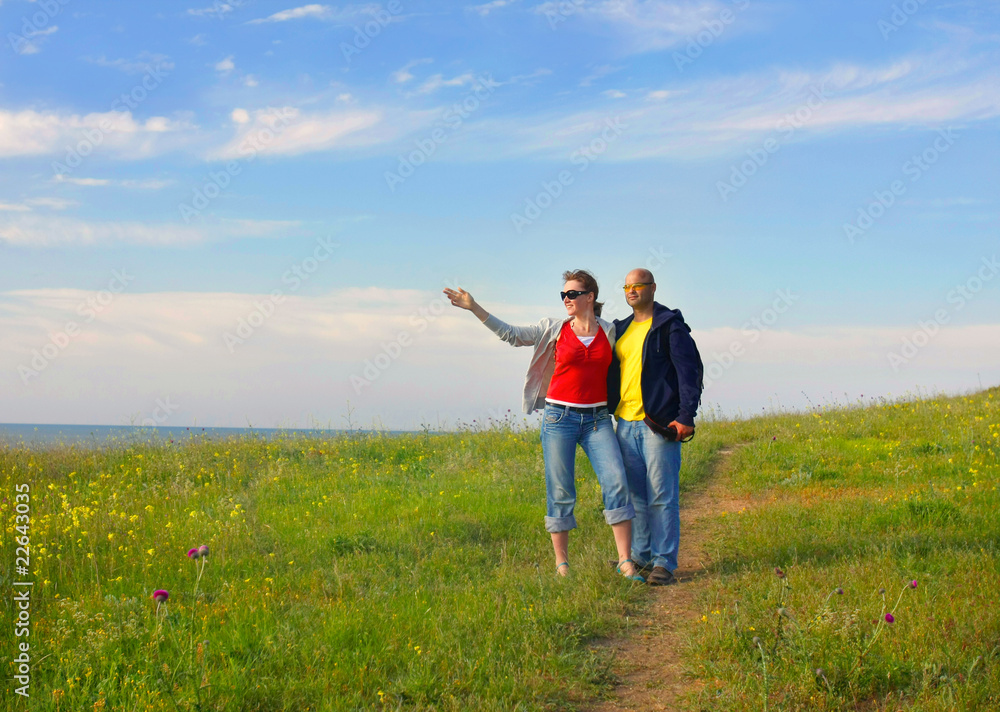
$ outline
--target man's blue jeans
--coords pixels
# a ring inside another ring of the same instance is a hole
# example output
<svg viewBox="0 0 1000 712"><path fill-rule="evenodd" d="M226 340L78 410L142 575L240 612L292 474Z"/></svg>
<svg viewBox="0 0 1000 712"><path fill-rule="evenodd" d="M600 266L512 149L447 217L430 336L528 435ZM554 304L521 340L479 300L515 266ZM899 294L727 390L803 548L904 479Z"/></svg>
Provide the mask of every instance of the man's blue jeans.
<svg viewBox="0 0 1000 712"><path fill-rule="evenodd" d="M661 566L672 572L676 569L680 534L679 503L679 474L681 463L681 443L667 440L650 429L644 422L617 419L617 437L626 471L632 501L636 514L632 528L632 559L639 565L650 563L654 566Z"/></svg>
<svg viewBox="0 0 1000 712"><path fill-rule="evenodd" d="M577 444L581 445L589 459L600 484L604 503L604 516L609 525L633 519L635 511L629 497L629 490L621 455L607 408L601 408L595 415L574 412L563 406L546 404L542 418L541 433L546 479L547 514L545 518L545 529L551 533L566 531L577 527L574 511L576 500L575 477L575 461Z"/></svg>

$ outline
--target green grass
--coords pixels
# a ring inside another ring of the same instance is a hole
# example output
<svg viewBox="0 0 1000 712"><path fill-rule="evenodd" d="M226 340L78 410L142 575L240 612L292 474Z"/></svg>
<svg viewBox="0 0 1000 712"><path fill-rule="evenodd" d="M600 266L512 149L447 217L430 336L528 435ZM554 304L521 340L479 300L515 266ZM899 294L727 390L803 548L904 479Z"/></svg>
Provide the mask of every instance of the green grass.
<svg viewBox="0 0 1000 712"><path fill-rule="evenodd" d="M1000 706L1000 616L996 604L1000 582L1000 507L998 455L1000 451L1000 389L971 396L919 400L831 410L804 416L778 416L718 425L726 441L747 443L734 455L730 487L752 501L745 511L718 516L710 553L715 565L703 603L703 619L687 650L692 673L708 683L689 699L692 707L735 710L792 709L981 710ZM895 623L884 623L886 611L894 614Z"/></svg>
<svg viewBox="0 0 1000 712"><path fill-rule="evenodd" d="M31 636L15 639L12 624L0 630L4 652L30 641L32 710L574 710L610 693L616 668L602 639L634 632L630 621L650 600L649 590L623 580L604 562L615 555L596 480L582 453L578 459L580 528L571 535L572 579L556 578L548 536L543 530L544 480L538 433L501 427L479 432L391 437L161 442L121 442L106 448L0 446L4 614L12 622L18 613L10 594L15 556L15 485L30 485ZM686 497L708 485L717 449L742 443L732 456L729 487L750 501L744 511L716 515L709 540L713 569L698 582L703 613L683 651L695 683L687 700L690 709L989 709L1000 702L998 586L1000 391L966 397L928 399L705 424L684 452L682 491ZM28 708L15 694L13 655L6 655L5 705ZM198 566L185 552L202 543L211 548L195 597ZM150 595L160 587L171 593L159 610ZM894 611L894 624L879 623L886 610Z"/></svg>
<svg viewBox="0 0 1000 712"><path fill-rule="evenodd" d="M604 523L598 484L584 456L578 460L580 528L571 535L572 579L556 578L548 535L544 532L544 472L537 432L500 427L484 432L394 437L379 436L177 443L125 442L106 449L0 447L4 561L14 564L14 494L17 483L30 485L31 577L36 582L31 607L32 709L204 710L515 710L569 709L608 690L614 680L606 653L589 643L627 630L627 615L647 593L614 573L604 562L615 555L611 531ZM196 599L193 592L199 563L187 559L186 550L204 543L210 548ZM705 478L711 438L692 451L690 473ZM170 599L158 610L150 595L158 588L169 590ZM17 644L9 625L0 632L5 651ZM3 699L15 701L12 663ZM10 595L2 601L9 621L17 614ZM10 566L3 566L5 590L10 591Z"/></svg>

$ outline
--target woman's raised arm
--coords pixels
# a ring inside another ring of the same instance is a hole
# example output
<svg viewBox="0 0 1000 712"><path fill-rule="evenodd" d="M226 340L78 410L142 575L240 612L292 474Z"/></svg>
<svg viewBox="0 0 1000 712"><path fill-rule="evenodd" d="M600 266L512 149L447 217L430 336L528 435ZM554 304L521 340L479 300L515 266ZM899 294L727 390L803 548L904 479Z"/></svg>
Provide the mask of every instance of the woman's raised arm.
<svg viewBox="0 0 1000 712"><path fill-rule="evenodd" d="M442 291L450 300L452 305L470 311L502 340L515 346L528 346L536 344L541 337L544 331L543 325L515 326L509 325L483 309L474 299L471 294L460 288L454 290L446 288Z"/></svg>

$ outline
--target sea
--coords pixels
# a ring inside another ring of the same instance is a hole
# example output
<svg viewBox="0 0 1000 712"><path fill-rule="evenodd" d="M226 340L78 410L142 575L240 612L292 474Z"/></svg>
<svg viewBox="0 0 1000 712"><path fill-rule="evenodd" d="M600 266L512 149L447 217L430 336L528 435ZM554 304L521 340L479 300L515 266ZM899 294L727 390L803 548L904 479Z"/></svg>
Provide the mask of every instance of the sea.
<svg viewBox="0 0 1000 712"><path fill-rule="evenodd" d="M90 447L101 447L158 441L166 443L182 443L191 439L214 440L224 440L236 437L252 437L266 439L286 437L306 437L329 438L344 434L349 431L332 429L199 427L86 425L28 424L0 424L0 445L25 445L33 447L49 447L71 445ZM386 435L399 435L404 431L378 431ZM353 430L353 435L366 434L371 431Z"/></svg>

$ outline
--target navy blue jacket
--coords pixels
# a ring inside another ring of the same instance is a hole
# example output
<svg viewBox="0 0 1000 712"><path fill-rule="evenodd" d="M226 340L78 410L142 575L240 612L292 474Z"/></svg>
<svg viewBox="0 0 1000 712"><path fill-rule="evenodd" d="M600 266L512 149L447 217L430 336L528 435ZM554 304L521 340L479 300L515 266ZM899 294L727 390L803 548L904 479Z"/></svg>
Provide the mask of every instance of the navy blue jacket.
<svg viewBox="0 0 1000 712"><path fill-rule="evenodd" d="M703 388L703 364L697 348L681 313L654 302L654 310L650 329L643 346L641 380L643 407L647 417L663 430L673 420L693 427ZM613 413L621 400L621 371L620 362L615 353L608 374L608 410ZM634 319L633 315L625 319L614 321L615 332L620 339Z"/></svg>

